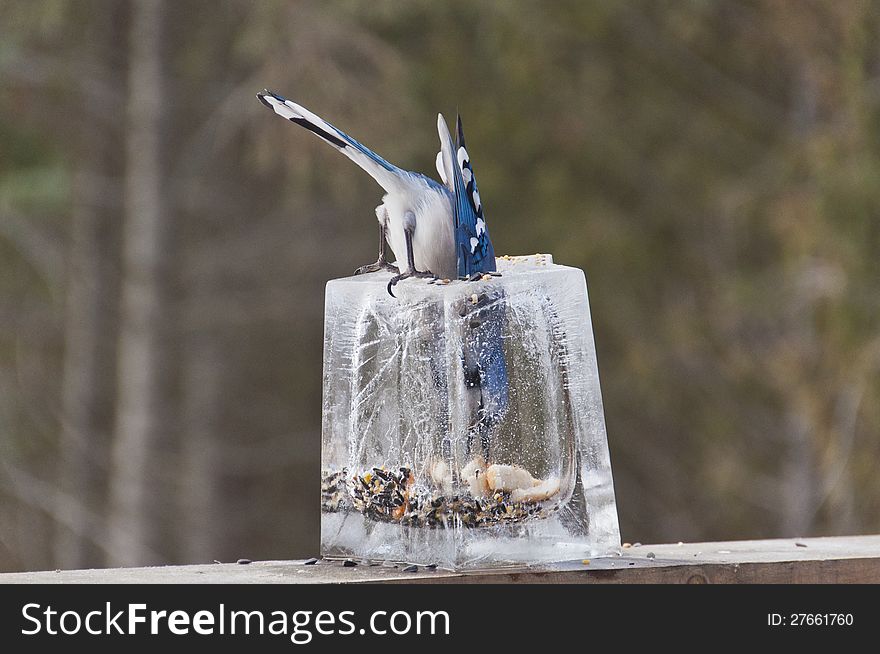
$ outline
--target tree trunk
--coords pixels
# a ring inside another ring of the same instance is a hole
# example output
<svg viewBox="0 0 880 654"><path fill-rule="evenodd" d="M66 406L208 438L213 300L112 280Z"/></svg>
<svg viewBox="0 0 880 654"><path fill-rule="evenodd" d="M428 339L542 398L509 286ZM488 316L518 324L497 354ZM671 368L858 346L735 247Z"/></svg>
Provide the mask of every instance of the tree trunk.
<svg viewBox="0 0 880 654"><path fill-rule="evenodd" d="M171 329L171 219L166 193L163 139L163 116L166 106L163 58L165 3L161 0L135 0L132 5L129 57L124 240L121 330L119 342L118 400L111 489L112 503L108 539L114 565L141 565L162 562L169 554L167 520L174 508L174 408L172 398L175 376Z"/></svg>
<svg viewBox="0 0 880 654"><path fill-rule="evenodd" d="M103 525L99 520L106 512L107 478L115 396L116 340L118 335L119 193L115 176L121 164L118 145L107 128L93 120L81 120L76 138L77 164L69 241L64 334L65 344L61 392L62 419L56 477L58 485L55 513L62 515L74 510L64 523L58 523L53 541L55 565L60 568L96 567L104 564L104 551L94 544L99 541ZM89 12L85 59L101 87L119 89L124 83L124 70L120 64L122 4ZM89 115L88 106L80 106L80 116ZM90 98L84 94L79 104L87 105Z"/></svg>
<svg viewBox="0 0 880 654"><path fill-rule="evenodd" d="M205 333L191 339L186 355L183 394L183 420L186 431L186 442L183 448L183 458L186 474L181 486L182 506L185 518L182 554L185 562L209 562L219 557L224 540L220 525L224 525L222 476L224 469L221 452L225 442L219 436L225 432L221 423L223 404L224 369L222 345L216 333Z"/></svg>

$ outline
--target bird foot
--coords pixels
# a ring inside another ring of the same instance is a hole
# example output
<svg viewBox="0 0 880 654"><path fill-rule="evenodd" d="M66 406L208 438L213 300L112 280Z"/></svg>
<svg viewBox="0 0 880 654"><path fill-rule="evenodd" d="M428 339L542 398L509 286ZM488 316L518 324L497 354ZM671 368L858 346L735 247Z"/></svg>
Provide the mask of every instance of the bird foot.
<svg viewBox="0 0 880 654"><path fill-rule="evenodd" d="M382 271L399 273L398 268L393 264L389 263L383 259L380 259L373 263L365 265L360 267L354 271L354 276L358 275Z"/></svg>
<svg viewBox="0 0 880 654"><path fill-rule="evenodd" d="M396 297L393 292L392 289L396 284L405 279L412 278L425 278L434 280L438 277L430 271L419 271L411 269L403 273L394 276L388 283L387 288L388 292L392 297Z"/></svg>
<svg viewBox="0 0 880 654"><path fill-rule="evenodd" d="M460 278L462 280L471 282L478 281L484 278L484 276L496 277L500 277L503 275L499 272L495 271L490 271L486 272L475 272L468 276Z"/></svg>

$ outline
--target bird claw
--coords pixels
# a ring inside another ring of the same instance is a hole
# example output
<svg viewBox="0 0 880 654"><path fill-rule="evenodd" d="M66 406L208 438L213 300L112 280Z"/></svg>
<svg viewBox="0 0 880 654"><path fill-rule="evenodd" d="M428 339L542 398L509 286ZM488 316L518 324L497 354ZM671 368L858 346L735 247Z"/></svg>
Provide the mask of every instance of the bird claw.
<svg viewBox="0 0 880 654"><path fill-rule="evenodd" d="M353 273L355 276L374 272L384 271L398 273L399 269L395 265L381 259L373 263L362 266L357 269Z"/></svg>
<svg viewBox="0 0 880 654"><path fill-rule="evenodd" d="M412 278L427 278L433 280L439 279L434 273L427 271L419 271L410 269L406 272L396 275L388 282L387 288L388 292L392 297L396 297L393 292L392 289L396 284L405 279Z"/></svg>
<svg viewBox="0 0 880 654"><path fill-rule="evenodd" d="M477 272L473 273L469 276L464 277L460 278L464 281L472 282L481 280L485 276L497 277L501 277L502 273L495 271L489 271L485 272Z"/></svg>

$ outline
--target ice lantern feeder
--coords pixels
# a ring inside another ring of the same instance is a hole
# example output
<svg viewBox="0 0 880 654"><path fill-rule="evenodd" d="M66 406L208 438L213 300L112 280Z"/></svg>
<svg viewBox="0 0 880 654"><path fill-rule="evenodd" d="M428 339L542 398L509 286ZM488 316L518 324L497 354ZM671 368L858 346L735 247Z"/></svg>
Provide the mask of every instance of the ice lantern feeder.
<svg viewBox="0 0 880 654"><path fill-rule="evenodd" d="M526 257L501 257L496 261L502 276L476 282L455 281L444 285L410 280L395 287L396 299L385 291L390 275L376 274L332 280L326 286L323 385L321 551L324 557L401 561L457 569L536 564L609 554L621 546L585 276L579 269L553 264L549 254ZM504 415L478 434L481 392L468 359L487 319L500 333L509 384Z"/></svg>

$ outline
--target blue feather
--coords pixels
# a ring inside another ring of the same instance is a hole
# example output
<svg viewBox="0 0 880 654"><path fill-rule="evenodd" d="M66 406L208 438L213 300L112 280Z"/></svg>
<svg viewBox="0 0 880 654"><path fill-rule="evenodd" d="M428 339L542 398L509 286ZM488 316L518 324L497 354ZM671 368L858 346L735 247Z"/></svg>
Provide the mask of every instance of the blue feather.
<svg viewBox="0 0 880 654"><path fill-rule="evenodd" d="M509 380L503 345L503 334L506 321L506 298L502 289L483 295L466 317L469 331L465 339L463 362L467 387L479 389L480 405L474 421L470 426L467 445L469 456L472 452L473 437L478 435L483 457L489 460L493 435L508 411L509 401Z"/></svg>
<svg viewBox="0 0 880 654"><path fill-rule="evenodd" d="M503 333L506 320L506 300L503 288L482 296L468 320L472 329L465 340L464 361L466 381L473 388L480 388L480 407L468 439L469 451L472 437L478 434L483 455L489 459L492 437L509 409L509 380L503 345ZM466 147L460 115L457 120L457 137L453 155L454 225L459 277L469 277L476 273L496 271L494 250L487 227L472 165Z"/></svg>
<svg viewBox="0 0 880 654"><path fill-rule="evenodd" d="M476 273L496 271L494 250L485 221L481 202L472 165L466 148L460 115L457 119L457 136L455 149L454 176L454 223L459 277L466 277Z"/></svg>

